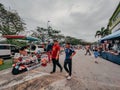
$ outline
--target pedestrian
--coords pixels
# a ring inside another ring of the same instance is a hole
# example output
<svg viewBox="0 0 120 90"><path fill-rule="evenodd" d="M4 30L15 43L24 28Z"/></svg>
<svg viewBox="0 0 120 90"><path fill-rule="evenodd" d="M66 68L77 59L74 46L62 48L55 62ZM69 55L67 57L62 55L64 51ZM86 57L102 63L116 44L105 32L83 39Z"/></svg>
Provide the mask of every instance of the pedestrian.
<svg viewBox="0 0 120 90"><path fill-rule="evenodd" d="M54 44L52 50L52 58L53 68L52 72L49 72L52 74L56 72L56 65L60 68L60 72L62 72L62 67L60 63L59 64L59 59L60 49L59 42L56 40L54 40Z"/></svg>
<svg viewBox="0 0 120 90"><path fill-rule="evenodd" d="M64 68L67 73L66 76L69 81L71 79L72 71L72 57L77 53L71 48L70 43L66 43L65 55L66 55L64 63Z"/></svg>
<svg viewBox="0 0 120 90"><path fill-rule="evenodd" d="M48 44L46 49L48 57L49 63L51 62L51 58L52 48L52 43L51 45L50 41L48 41Z"/></svg>
<svg viewBox="0 0 120 90"><path fill-rule="evenodd" d="M95 59L95 63L97 63L98 65L98 63L97 59L100 54L99 55L98 49L99 48L95 47L94 54Z"/></svg>
<svg viewBox="0 0 120 90"><path fill-rule="evenodd" d="M88 45L87 44L85 48L86 50L85 56L86 55L89 53L89 55L91 55L90 50L90 46Z"/></svg>

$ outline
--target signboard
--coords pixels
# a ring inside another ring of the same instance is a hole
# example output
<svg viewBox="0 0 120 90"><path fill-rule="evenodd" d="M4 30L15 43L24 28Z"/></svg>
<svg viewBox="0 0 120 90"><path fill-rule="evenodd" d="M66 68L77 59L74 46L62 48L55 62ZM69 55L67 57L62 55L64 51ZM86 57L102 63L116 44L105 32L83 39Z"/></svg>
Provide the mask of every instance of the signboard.
<svg viewBox="0 0 120 90"><path fill-rule="evenodd" d="M113 32L117 30L118 30L120 25L119 26L120 20L120 3L119 3L116 9L110 19L109 22L108 26L109 30L111 30Z"/></svg>
<svg viewBox="0 0 120 90"><path fill-rule="evenodd" d="M120 23L118 24L112 29L112 33L118 30L120 30Z"/></svg>

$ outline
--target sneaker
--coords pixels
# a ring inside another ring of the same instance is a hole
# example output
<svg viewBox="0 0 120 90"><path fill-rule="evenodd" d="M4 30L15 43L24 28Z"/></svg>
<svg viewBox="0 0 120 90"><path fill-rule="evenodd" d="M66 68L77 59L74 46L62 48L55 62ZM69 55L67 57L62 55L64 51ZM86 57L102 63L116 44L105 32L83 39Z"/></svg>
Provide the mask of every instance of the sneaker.
<svg viewBox="0 0 120 90"><path fill-rule="evenodd" d="M51 74L56 73L52 71L52 72L49 73Z"/></svg>
<svg viewBox="0 0 120 90"><path fill-rule="evenodd" d="M70 75L67 73L66 76L67 77Z"/></svg>
<svg viewBox="0 0 120 90"><path fill-rule="evenodd" d="M69 80L73 77L69 76L68 75L67 80Z"/></svg>
<svg viewBox="0 0 120 90"><path fill-rule="evenodd" d="M96 64L99 64L97 63L99 62L95 61Z"/></svg>

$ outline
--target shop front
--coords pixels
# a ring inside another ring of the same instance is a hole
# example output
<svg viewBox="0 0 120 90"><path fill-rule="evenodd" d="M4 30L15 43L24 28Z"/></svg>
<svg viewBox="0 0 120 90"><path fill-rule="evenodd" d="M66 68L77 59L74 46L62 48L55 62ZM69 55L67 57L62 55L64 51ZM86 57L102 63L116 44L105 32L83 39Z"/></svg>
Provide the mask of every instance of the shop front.
<svg viewBox="0 0 120 90"><path fill-rule="evenodd" d="M105 59L120 65L120 30L117 31L99 40L102 45L103 49L101 53L101 57Z"/></svg>

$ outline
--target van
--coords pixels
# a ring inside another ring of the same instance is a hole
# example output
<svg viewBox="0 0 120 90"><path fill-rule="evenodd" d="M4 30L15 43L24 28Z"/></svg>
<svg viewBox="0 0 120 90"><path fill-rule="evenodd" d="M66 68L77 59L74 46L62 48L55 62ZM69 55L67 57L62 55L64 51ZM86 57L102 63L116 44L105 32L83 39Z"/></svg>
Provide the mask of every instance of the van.
<svg viewBox="0 0 120 90"><path fill-rule="evenodd" d="M0 44L0 58L9 58L13 55L16 55L14 54L19 52L19 48L15 45L5 44Z"/></svg>
<svg viewBox="0 0 120 90"><path fill-rule="evenodd" d="M0 58L10 58L11 56L10 44L0 44Z"/></svg>

